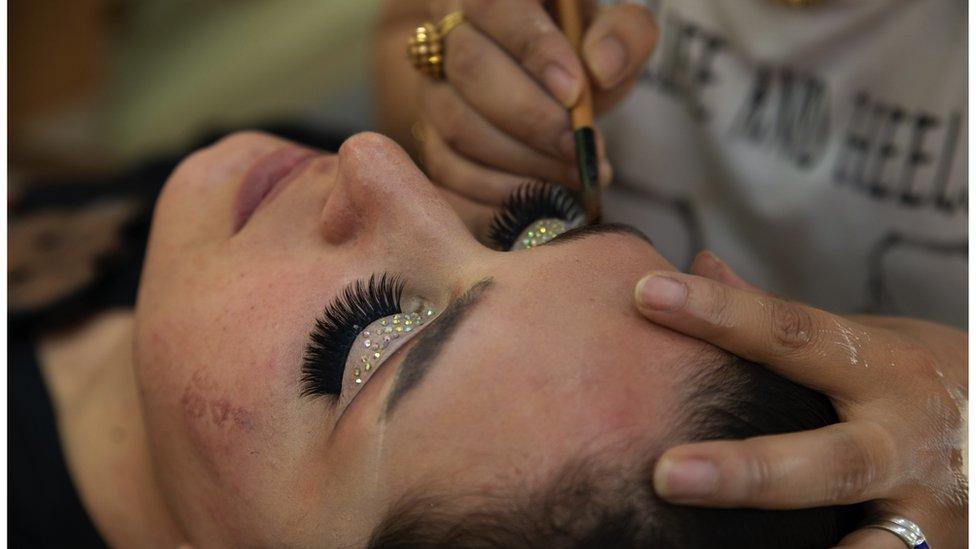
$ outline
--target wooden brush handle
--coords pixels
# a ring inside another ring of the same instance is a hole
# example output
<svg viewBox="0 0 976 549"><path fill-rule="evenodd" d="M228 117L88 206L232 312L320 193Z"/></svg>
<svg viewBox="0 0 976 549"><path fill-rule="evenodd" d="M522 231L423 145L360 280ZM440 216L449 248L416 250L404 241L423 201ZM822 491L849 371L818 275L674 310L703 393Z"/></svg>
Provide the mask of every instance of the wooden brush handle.
<svg viewBox="0 0 976 549"><path fill-rule="evenodd" d="M575 51L581 55L584 26L583 25L581 0L558 0L557 9L560 27L569 40ZM571 117L573 128L592 127L594 119L592 94L588 81L584 81L582 92L576 104L571 109Z"/></svg>

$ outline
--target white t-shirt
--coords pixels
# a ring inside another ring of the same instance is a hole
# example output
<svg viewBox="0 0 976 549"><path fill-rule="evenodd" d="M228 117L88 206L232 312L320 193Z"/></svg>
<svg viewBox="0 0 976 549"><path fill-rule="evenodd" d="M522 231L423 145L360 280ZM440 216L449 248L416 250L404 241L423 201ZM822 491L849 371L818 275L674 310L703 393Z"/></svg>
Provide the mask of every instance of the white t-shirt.
<svg viewBox="0 0 976 549"><path fill-rule="evenodd" d="M600 123L615 170L614 185L605 194L605 220L632 223L646 232L673 263L686 269L697 250L712 249L748 281L776 293L838 313L862 312L914 316L965 327L967 319L967 3L962 0L825 0L816 7L792 8L771 0L648 0L662 30L655 53L631 96Z"/></svg>

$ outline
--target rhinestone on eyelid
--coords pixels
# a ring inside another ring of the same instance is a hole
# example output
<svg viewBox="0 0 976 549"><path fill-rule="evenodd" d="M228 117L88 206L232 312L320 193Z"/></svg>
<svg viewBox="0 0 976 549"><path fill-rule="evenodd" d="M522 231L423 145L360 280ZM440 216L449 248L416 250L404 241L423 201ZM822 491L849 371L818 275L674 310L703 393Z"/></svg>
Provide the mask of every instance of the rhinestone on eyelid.
<svg viewBox="0 0 976 549"><path fill-rule="evenodd" d="M533 223L522 232L512 249L517 250L532 248L544 244L568 230L578 225L577 221L567 221L555 218L544 218Z"/></svg>
<svg viewBox="0 0 976 549"><path fill-rule="evenodd" d="M364 369L367 372L371 371L372 365L370 362L366 362Z"/></svg>
<svg viewBox="0 0 976 549"><path fill-rule="evenodd" d="M370 348L372 344L372 342L369 338L364 341L364 345L366 348Z"/></svg>

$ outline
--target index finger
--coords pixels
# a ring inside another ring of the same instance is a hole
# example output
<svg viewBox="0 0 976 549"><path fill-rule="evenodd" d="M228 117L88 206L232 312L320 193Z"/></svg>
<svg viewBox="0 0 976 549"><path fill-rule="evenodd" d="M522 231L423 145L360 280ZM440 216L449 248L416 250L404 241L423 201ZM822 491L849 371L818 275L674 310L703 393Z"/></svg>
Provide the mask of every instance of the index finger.
<svg viewBox="0 0 976 549"><path fill-rule="evenodd" d="M773 509L792 509L856 503L883 497L890 486L891 466L897 451L893 441L880 426L870 422L851 422L829 425L812 431L767 435L740 440L717 440L687 444L668 449L655 464L654 487L659 496L674 503L731 508L743 507Z"/></svg>
<svg viewBox="0 0 976 549"><path fill-rule="evenodd" d="M539 151L560 160L570 161L575 159L573 134L566 110L490 38L470 25L461 25L450 33L445 42L446 51L444 68L447 79L461 98L495 127Z"/></svg>
<svg viewBox="0 0 976 549"><path fill-rule="evenodd" d="M559 101L566 107L574 106L581 92L585 73L579 58L566 37L543 7L541 0L463 0L461 4L466 20L494 40Z"/></svg>
<svg viewBox="0 0 976 549"><path fill-rule="evenodd" d="M861 399L874 392L879 380L890 370L874 353L882 342L874 341L864 327L840 317L815 308L766 295L734 288L706 278L671 272L649 274L637 284L636 297L640 313L654 322L713 344L743 358L765 365L782 376L835 397L856 397Z"/></svg>

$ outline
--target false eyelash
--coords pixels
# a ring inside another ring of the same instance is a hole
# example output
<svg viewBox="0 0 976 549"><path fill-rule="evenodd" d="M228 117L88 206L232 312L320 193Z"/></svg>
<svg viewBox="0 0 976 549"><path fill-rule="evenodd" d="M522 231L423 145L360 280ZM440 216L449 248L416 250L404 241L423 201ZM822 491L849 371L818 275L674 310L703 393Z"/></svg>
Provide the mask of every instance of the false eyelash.
<svg viewBox="0 0 976 549"><path fill-rule="evenodd" d="M528 182L522 184L506 198L501 207L494 215L490 225L488 237L494 248L503 251L510 250L520 235L530 224L545 218L556 218L572 222L584 216L584 210L566 189L554 184L542 182Z"/></svg>
<svg viewBox="0 0 976 549"><path fill-rule="evenodd" d="M321 318L317 319L304 354L301 381L301 396L340 395L342 381L349 352L359 333L371 323L383 317L400 313L400 300L404 287L403 279L397 275L370 275L369 281L359 280L347 286L326 309Z"/></svg>

